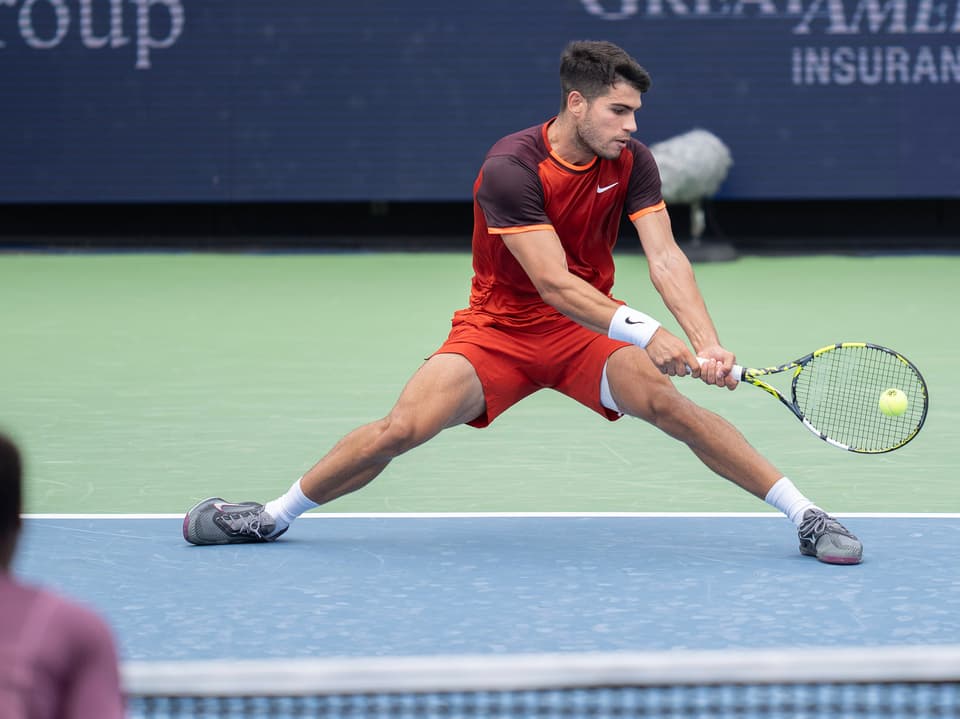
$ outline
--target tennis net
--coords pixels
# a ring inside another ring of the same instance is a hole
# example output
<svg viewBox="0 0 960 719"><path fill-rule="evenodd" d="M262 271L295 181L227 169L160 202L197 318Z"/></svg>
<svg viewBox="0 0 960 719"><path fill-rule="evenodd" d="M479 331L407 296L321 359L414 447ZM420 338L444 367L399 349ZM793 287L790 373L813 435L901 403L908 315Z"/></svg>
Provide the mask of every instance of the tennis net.
<svg viewBox="0 0 960 719"><path fill-rule="evenodd" d="M184 662L130 662L122 666L130 719L242 719L318 717L449 719L582 718L599 719L633 717L691 719L895 719L960 718L960 645L713 651L348 658L315 660Z"/></svg>

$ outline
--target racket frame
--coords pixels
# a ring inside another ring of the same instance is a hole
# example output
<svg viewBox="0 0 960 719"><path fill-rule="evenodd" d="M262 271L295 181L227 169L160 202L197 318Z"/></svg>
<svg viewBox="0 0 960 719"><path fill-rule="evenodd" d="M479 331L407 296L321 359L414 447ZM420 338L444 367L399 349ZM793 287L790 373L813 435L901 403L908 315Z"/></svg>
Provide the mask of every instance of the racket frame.
<svg viewBox="0 0 960 719"><path fill-rule="evenodd" d="M865 454L879 454L889 452L904 446L918 434L925 421L929 402L926 382L915 365L899 353L887 347L865 342L842 342L825 346L793 361L775 366L760 368L751 368L735 365L731 373L738 379L759 388L775 397L794 414L809 431L832 446L848 451ZM852 447L830 437L813 425L804 415L798 404L796 393L797 381L806 366L814 359L828 352L837 350L842 348L868 348L884 352L893 356L908 367L917 377L922 391L923 405L921 416L911 433L895 445L880 449L867 449ZM761 378L792 371L790 400L781 392Z"/></svg>

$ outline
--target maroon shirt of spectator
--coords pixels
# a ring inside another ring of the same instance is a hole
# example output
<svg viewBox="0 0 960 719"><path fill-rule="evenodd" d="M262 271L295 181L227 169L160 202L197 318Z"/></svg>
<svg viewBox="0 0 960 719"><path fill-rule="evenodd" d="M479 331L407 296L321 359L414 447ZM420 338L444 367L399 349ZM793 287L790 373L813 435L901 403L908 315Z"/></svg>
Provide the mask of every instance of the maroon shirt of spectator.
<svg viewBox="0 0 960 719"><path fill-rule="evenodd" d="M112 633L103 619L91 610L48 590L23 584L12 575L11 567L21 526L22 486L22 464L19 452L11 440L0 434L0 716L4 719L121 719L124 715L124 703L120 687L117 654Z"/></svg>

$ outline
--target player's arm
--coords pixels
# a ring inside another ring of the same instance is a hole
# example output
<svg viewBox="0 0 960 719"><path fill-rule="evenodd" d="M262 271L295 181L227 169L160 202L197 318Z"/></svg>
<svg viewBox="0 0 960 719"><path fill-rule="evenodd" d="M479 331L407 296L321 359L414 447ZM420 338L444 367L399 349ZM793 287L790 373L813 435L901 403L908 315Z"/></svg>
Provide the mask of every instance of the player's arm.
<svg viewBox="0 0 960 719"><path fill-rule="evenodd" d="M668 213L665 209L639 215L633 221L648 262L651 280L669 310L674 316L689 339L698 357L714 360L705 364L701 376L706 383L733 388L737 384L729 374L736 357L723 348L695 278L691 264L674 239ZM654 355L659 349L655 340L647 351Z"/></svg>
<svg viewBox="0 0 960 719"><path fill-rule="evenodd" d="M618 327L622 332L618 338L633 342L648 349L655 342L658 352L650 357L662 371L671 375L684 375L688 366L696 366L696 360L684 342L656 323L651 324L649 334L644 333L642 324L630 324L632 320L653 321L644 314L622 306L568 270L565 252L554 230L533 230L526 232L501 235L504 243L525 270L543 300L563 314L586 327L600 333L616 336Z"/></svg>
<svg viewBox="0 0 960 719"><path fill-rule="evenodd" d="M502 235L502 240L526 272L543 300L565 315L594 331L606 334L611 320L619 305L585 281L569 272L564 251L559 239L553 230L545 229Z"/></svg>

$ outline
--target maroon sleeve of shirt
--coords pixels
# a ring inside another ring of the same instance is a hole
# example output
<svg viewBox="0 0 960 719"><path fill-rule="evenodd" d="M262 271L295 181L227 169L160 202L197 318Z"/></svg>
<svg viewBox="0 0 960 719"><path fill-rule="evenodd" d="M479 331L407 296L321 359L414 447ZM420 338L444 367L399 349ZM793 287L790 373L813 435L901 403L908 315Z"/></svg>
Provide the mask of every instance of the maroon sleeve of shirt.
<svg viewBox="0 0 960 719"><path fill-rule="evenodd" d="M632 219L641 214L643 210L655 207L663 201L661 190L661 179L655 159L649 149L638 141L632 139L628 147L634 156L634 160L629 182L625 209L628 216Z"/></svg>
<svg viewBox="0 0 960 719"><path fill-rule="evenodd" d="M479 186L477 190L477 201L484 214L487 226L491 230L507 228L525 228L552 224L545 212L542 186L537 172L510 155L490 156L482 166Z"/></svg>

